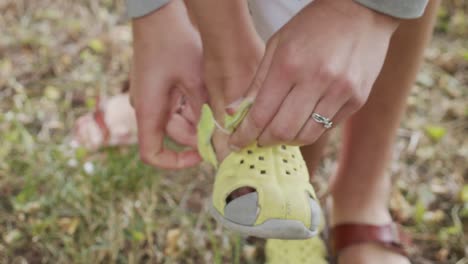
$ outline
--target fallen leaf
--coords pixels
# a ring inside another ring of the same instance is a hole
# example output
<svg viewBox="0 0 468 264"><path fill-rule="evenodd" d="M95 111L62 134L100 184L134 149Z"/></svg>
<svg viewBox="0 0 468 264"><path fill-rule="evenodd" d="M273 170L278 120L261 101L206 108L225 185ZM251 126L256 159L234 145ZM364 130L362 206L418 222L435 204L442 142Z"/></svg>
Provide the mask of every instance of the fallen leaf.
<svg viewBox="0 0 468 264"><path fill-rule="evenodd" d="M73 235L77 229L78 225L79 227L80 219L77 217L63 217L58 220L58 224L61 230L65 232L70 235Z"/></svg>
<svg viewBox="0 0 468 264"><path fill-rule="evenodd" d="M426 211L426 208L422 202L418 202L415 206L414 208L413 217L414 221L419 225L423 223L424 219L424 215Z"/></svg>
<svg viewBox="0 0 468 264"><path fill-rule="evenodd" d="M17 241L22 237L22 233L17 229L14 229L5 234L4 239L7 244L11 244Z"/></svg>
<svg viewBox="0 0 468 264"><path fill-rule="evenodd" d="M53 86L47 86L45 89L44 93L45 97L51 100L55 101L59 99L60 99L60 94L59 89Z"/></svg>
<svg viewBox="0 0 468 264"><path fill-rule="evenodd" d="M144 240L145 239L145 235L142 232L134 230L131 233L132 239L135 241L139 242Z"/></svg>
<svg viewBox="0 0 468 264"><path fill-rule="evenodd" d="M412 208L411 206L406 199L401 193L400 191L395 191L391 197L390 202L390 208L392 209L392 213L394 214L396 219L403 222L408 220L411 216L412 212Z"/></svg>
<svg viewBox="0 0 468 264"><path fill-rule="evenodd" d="M443 248L441 249L436 253L436 257L438 261L445 263L447 260L450 252L447 248Z"/></svg>
<svg viewBox="0 0 468 264"><path fill-rule="evenodd" d="M426 134L433 140L436 142L438 142L444 137L446 133L446 129L443 127L434 125L430 125L429 127L428 125L425 129Z"/></svg>
<svg viewBox="0 0 468 264"><path fill-rule="evenodd" d="M463 55L462 55L465 60L468 61L468 50L464 52Z"/></svg>
<svg viewBox="0 0 468 264"><path fill-rule="evenodd" d="M465 184L461 190L460 193L460 197L461 201L464 201L462 202L468 203L468 184Z"/></svg>
<svg viewBox="0 0 468 264"><path fill-rule="evenodd" d="M90 41L88 45L90 49L96 53L103 53L105 51L105 47L102 41L98 39L94 39Z"/></svg>
<svg viewBox="0 0 468 264"><path fill-rule="evenodd" d="M32 213L38 211L41 207L41 202L39 201L32 201L27 203L23 206L22 207L22 211L26 213Z"/></svg>
<svg viewBox="0 0 468 264"><path fill-rule="evenodd" d="M445 214L441 209L434 211L428 211L424 213L423 218L424 222L433 223L438 223L442 222L445 218Z"/></svg>
<svg viewBox="0 0 468 264"><path fill-rule="evenodd" d="M178 242L180 237L181 232L180 229L176 228L177 229L171 229L167 232L166 239L166 246L164 250L165 255L170 256L174 256L178 254L179 250L178 246Z"/></svg>
<svg viewBox="0 0 468 264"><path fill-rule="evenodd" d="M244 245L242 250L244 258L248 261L250 262L254 261L255 258L257 254L257 247L252 245Z"/></svg>
<svg viewBox="0 0 468 264"><path fill-rule="evenodd" d="M431 72L427 71L423 71L417 75L417 83L420 84L425 87L432 87L435 83L434 78L433 80L433 75Z"/></svg>

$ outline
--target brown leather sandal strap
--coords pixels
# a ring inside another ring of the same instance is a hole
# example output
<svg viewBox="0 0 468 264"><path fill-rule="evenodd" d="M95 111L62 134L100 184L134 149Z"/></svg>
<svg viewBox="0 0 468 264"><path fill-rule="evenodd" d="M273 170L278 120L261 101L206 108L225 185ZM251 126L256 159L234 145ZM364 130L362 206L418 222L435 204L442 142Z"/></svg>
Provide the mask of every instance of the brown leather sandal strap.
<svg viewBox="0 0 468 264"><path fill-rule="evenodd" d="M406 256L408 255L404 247L410 244L410 239L401 229L397 224L391 223L384 225L376 225L352 223L347 223L343 224L340 224L333 227L330 232L330 243L333 256L337 256L341 250L356 244L365 243L375 243L391 250L399 254Z"/></svg>

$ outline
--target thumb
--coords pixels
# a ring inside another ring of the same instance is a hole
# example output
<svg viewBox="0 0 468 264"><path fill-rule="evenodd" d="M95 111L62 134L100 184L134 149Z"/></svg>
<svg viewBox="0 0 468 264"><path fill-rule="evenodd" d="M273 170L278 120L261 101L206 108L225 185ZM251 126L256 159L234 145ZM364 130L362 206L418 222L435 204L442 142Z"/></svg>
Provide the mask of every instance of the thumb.
<svg viewBox="0 0 468 264"><path fill-rule="evenodd" d="M182 145L191 147L193 148L197 148L197 135L196 128L193 123L189 122L182 114L174 113L171 117L167 124L166 129L167 136L176 142Z"/></svg>
<svg viewBox="0 0 468 264"><path fill-rule="evenodd" d="M140 154L143 161L148 164L157 167L165 169L180 169L193 166L199 163L201 160L196 150L190 150L179 152L164 148L164 142L165 130L170 114L170 91L171 83L162 81L160 78L156 78L149 82L143 82L134 86L139 91L135 93L135 106L137 119Z"/></svg>

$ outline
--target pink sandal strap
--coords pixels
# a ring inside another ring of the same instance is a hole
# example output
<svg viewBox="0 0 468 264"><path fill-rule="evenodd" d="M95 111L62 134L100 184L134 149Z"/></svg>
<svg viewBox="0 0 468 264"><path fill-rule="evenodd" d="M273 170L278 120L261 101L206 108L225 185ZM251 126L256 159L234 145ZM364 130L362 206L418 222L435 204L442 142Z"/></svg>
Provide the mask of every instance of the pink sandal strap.
<svg viewBox="0 0 468 264"><path fill-rule="evenodd" d="M96 108L94 112L93 113L93 117L100 129L102 133L103 137L103 141L104 145L107 144L108 141L110 137L110 131L105 121L104 115L105 115L104 111L102 109L101 102L99 97L97 97L96 102Z"/></svg>

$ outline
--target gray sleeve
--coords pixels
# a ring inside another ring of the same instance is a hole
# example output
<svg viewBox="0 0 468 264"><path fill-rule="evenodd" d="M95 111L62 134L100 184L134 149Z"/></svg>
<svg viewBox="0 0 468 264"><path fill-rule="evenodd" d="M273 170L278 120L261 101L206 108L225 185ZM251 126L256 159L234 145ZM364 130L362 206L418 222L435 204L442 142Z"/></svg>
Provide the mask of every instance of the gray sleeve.
<svg viewBox="0 0 468 264"><path fill-rule="evenodd" d="M421 17L423 14L429 0L353 0L369 8L382 13L389 15L393 17L404 19L411 19Z"/></svg>
<svg viewBox="0 0 468 264"><path fill-rule="evenodd" d="M127 14L129 18L136 18L144 16L158 9L169 2L171 0L127 0Z"/></svg>

